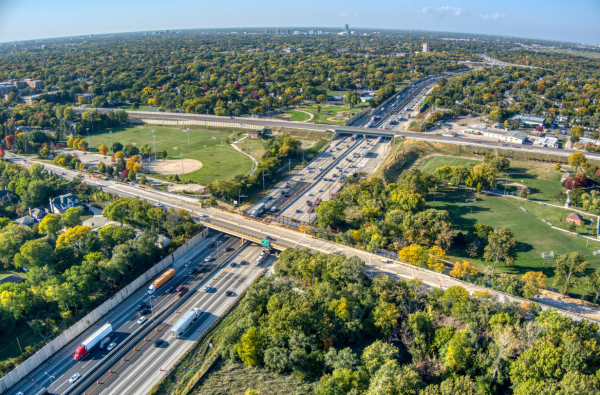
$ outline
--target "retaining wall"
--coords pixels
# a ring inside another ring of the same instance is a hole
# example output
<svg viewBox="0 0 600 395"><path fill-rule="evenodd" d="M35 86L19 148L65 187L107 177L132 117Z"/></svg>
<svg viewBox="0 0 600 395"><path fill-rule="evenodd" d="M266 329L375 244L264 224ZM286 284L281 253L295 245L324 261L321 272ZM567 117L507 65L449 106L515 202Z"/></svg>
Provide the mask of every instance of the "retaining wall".
<svg viewBox="0 0 600 395"><path fill-rule="evenodd" d="M120 291L53 340L28 359L18 366L12 371L0 379L0 394L3 394L48 360L64 347L97 322L113 309L139 289L185 254L202 240L208 236L209 228L204 228L202 232L191 239L176 251L159 262Z"/></svg>

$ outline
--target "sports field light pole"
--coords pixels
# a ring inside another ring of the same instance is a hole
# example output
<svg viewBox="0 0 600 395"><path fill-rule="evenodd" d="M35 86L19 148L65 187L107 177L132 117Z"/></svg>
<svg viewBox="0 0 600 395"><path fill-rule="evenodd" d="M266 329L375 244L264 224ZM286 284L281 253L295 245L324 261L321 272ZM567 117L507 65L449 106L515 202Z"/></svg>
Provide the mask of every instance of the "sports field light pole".
<svg viewBox="0 0 600 395"><path fill-rule="evenodd" d="M521 187L521 192L519 194L519 202L520 204L522 194L525 189L524 180L521 180L522 188Z"/></svg>
<svg viewBox="0 0 600 395"><path fill-rule="evenodd" d="M594 220L592 217L590 220L590 227L588 237L586 243L586 247L587 247L589 243L589 239L591 235L592 225L593 227Z"/></svg>
<svg viewBox="0 0 600 395"><path fill-rule="evenodd" d="M189 132L189 128L185 128L187 129L188 139L188 153L192 152L190 151L190 147Z"/></svg>
<svg viewBox="0 0 600 395"><path fill-rule="evenodd" d="M87 135L88 139L88 147L90 145L89 140L89 128L86 128Z"/></svg>
<svg viewBox="0 0 600 395"><path fill-rule="evenodd" d="M185 185L185 181L184 166L183 157L183 153L180 153L181 158L182 162L182 177L183 177L182 181Z"/></svg>
<svg viewBox="0 0 600 395"><path fill-rule="evenodd" d="M154 130L152 130L153 144L155 156L155 162L157 159L157 157L155 145L155 137Z"/></svg>

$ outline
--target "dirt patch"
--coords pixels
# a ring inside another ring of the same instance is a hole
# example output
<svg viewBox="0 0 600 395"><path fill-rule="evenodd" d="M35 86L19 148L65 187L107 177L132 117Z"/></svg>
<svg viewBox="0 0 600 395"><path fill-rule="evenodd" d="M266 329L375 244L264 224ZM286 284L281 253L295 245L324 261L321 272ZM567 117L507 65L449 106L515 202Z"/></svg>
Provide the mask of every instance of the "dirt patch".
<svg viewBox="0 0 600 395"><path fill-rule="evenodd" d="M344 121L345 119L346 118L336 117L328 117L327 120L330 121L335 122Z"/></svg>
<svg viewBox="0 0 600 395"><path fill-rule="evenodd" d="M291 118L292 116L292 114L282 114L278 117L283 118Z"/></svg>
<svg viewBox="0 0 600 395"><path fill-rule="evenodd" d="M178 159L173 159L171 160L165 160L154 162L153 161L151 165L145 166L145 170L152 173L167 175L174 174L181 174L182 170L188 173L201 169L203 165L201 161L190 159L183 159L183 166L182 164L182 160Z"/></svg>
<svg viewBox="0 0 600 395"><path fill-rule="evenodd" d="M176 185L169 185L166 189L170 192L183 192L201 194L205 194L206 192L206 187L201 185L195 184L182 184L184 185L178 184L180 185L174 184Z"/></svg>
<svg viewBox="0 0 600 395"><path fill-rule="evenodd" d="M525 187L525 185L511 181L506 184L508 187L513 186L518 188L518 191L516 192L520 192L523 187ZM504 185L505 183L505 181L498 181L497 184L500 185ZM526 192L529 194L531 192L529 188L526 188Z"/></svg>

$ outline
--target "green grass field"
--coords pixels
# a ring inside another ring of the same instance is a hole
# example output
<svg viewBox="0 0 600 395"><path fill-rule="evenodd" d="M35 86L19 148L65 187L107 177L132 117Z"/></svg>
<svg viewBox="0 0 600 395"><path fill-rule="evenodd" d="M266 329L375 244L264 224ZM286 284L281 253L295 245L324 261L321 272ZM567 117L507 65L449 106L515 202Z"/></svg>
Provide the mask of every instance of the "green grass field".
<svg viewBox="0 0 600 395"><path fill-rule="evenodd" d="M121 105L120 108L127 111L152 111L156 112L157 111L157 107L147 106L141 106L137 109L135 109L131 106L133 105Z"/></svg>
<svg viewBox="0 0 600 395"><path fill-rule="evenodd" d="M474 159L468 159L456 157L444 156L436 156L426 159L420 166L420 170L430 173L434 173L436 169L448 165L453 167L459 165L468 166L472 164L475 165L482 163L482 161Z"/></svg>
<svg viewBox="0 0 600 395"><path fill-rule="evenodd" d="M286 119L286 120L302 122L306 121L310 119L310 115L304 112L295 110L291 109L293 110L288 110L283 113L276 115L276 117Z"/></svg>
<svg viewBox="0 0 600 395"><path fill-rule="evenodd" d="M309 122L316 122L329 124L344 125L347 119L342 114L352 115L350 114L356 114L363 110L364 108L370 105L367 103L360 103L354 108L344 105L335 105L322 103L324 104L305 106L300 109L311 112L315 117ZM318 106L322 107L320 113L319 111Z"/></svg>
<svg viewBox="0 0 600 395"><path fill-rule="evenodd" d="M251 159L237 151L226 143L227 138L231 141L240 139L239 128L235 134L228 128L211 128L207 131L204 126L190 127L189 133L190 151L188 154L188 133L183 131L179 128L164 127L156 125L145 125L116 128L112 128L112 139L113 143L118 141L124 145L135 143L138 148L146 144L153 148L152 132L154 129L156 152L167 150L167 159L181 159L180 152L184 152L184 158L200 160L204 166L199 170L189 173L185 175L186 181L192 181L206 185L217 179L230 179L239 174L246 174L253 168ZM90 135L90 145L96 149L100 144L104 144L110 148L111 139L107 130ZM164 175L156 175L157 178L166 179Z"/></svg>
<svg viewBox="0 0 600 395"><path fill-rule="evenodd" d="M515 249L515 266L508 266L499 262L496 269L520 276L528 271L542 271L550 278L549 285L552 285L554 258L541 258L541 252L554 251L555 257L577 251L583 254L594 269L600 269L600 258L593 256L592 252L600 248L600 241L591 240L586 248L586 238L572 235L553 228L541 220L544 219L556 227L566 229L564 218L571 211L560 208L523 200L519 203L518 199L472 193L465 188L447 187L438 187L435 197L435 208L449 211L455 230L464 232L477 223L487 224L495 228L508 227L513 233L518 243ZM477 259L469 259L463 251L451 250L449 260L466 259L473 263L480 270L493 265L489 262ZM587 235L590 227L590 216L582 215L585 221L584 225L576 227L578 233ZM434 197L431 193L427 198L427 207L433 207ZM465 198L477 198L476 202L465 203ZM524 207L526 212L519 208Z"/></svg>

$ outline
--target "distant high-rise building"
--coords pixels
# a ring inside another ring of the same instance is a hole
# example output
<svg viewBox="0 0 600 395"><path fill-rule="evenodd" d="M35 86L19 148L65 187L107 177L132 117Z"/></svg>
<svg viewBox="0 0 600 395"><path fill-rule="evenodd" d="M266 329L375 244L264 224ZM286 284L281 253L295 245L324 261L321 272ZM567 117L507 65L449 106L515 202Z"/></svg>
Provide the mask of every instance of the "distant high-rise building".
<svg viewBox="0 0 600 395"><path fill-rule="evenodd" d="M348 31L349 29L349 25L347 24L345 24L345 31Z"/></svg>
<svg viewBox="0 0 600 395"><path fill-rule="evenodd" d="M427 43L423 43L423 49L422 51L426 53L430 52L430 45Z"/></svg>

